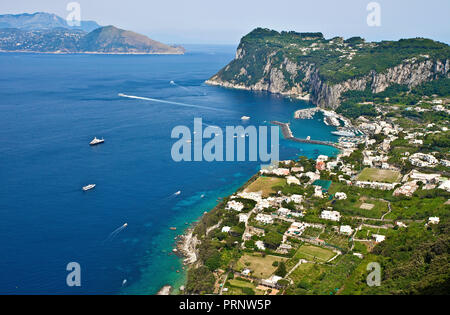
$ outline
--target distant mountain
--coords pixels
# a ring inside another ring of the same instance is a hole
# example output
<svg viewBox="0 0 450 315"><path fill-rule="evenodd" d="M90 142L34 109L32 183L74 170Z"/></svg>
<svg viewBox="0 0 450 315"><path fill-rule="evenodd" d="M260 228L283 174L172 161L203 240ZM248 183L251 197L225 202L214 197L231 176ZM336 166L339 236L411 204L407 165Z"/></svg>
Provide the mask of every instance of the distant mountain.
<svg viewBox="0 0 450 315"><path fill-rule="evenodd" d="M33 14L7 15L0 15L0 51L7 52L34 52L57 53L82 53L141 54L182 54L186 51L180 46L170 46L151 39L143 35L111 26L99 27L97 23L93 22L82 22L80 28L70 28L67 24L65 20L53 14L43 13L37 13ZM82 29L94 29L89 32Z"/></svg>
<svg viewBox="0 0 450 315"><path fill-rule="evenodd" d="M5 28L15 28L23 30L45 30L57 28L79 29L86 32L90 32L100 27L95 21L81 21L80 26L69 26L66 20L54 14L46 13L42 12L38 12L33 14L20 14L14 15L10 14L4 15L0 15L0 29Z"/></svg>
<svg viewBox="0 0 450 315"><path fill-rule="evenodd" d="M88 52L121 53L127 52L132 53L179 54L184 54L184 48L170 46L151 39L143 35L130 31L119 29L113 26L107 26L95 30L85 36L81 41L81 50Z"/></svg>

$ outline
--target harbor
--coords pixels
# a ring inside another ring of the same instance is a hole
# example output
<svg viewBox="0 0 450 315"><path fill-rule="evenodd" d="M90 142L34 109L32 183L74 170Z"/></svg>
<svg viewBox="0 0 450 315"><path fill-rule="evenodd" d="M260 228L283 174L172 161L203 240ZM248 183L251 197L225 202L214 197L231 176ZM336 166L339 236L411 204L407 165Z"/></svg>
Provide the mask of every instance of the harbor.
<svg viewBox="0 0 450 315"><path fill-rule="evenodd" d="M281 127L283 136L285 139L300 143L316 144L323 145L331 146L337 148L339 147L335 144L335 143L327 141L313 140L309 139L309 136L307 139L303 139L294 137L289 125L289 123L284 123L277 121L271 121L270 123L274 125L277 125Z"/></svg>

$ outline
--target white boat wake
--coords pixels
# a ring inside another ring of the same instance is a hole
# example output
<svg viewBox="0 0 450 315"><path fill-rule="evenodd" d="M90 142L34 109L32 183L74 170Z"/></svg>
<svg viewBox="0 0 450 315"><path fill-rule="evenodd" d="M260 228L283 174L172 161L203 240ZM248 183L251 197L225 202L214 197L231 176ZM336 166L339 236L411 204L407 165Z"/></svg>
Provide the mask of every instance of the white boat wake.
<svg viewBox="0 0 450 315"><path fill-rule="evenodd" d="M126 222L125 224L113 231L104 242L109 242L113 240L119 233L125 229L128 225Z"/></svg>
<svg viewBox="0 0 450 315"><path fill-rule="evenodd" d="M228 110L223 109L204 106L199 105L189 104L177 102L163 100L152 98L136 96L119 93L118 96L121 97L133 99L144 100L153 102L169 104L186 107L196 108L210 110L214 111L229 112L233 112Z"/></svg>

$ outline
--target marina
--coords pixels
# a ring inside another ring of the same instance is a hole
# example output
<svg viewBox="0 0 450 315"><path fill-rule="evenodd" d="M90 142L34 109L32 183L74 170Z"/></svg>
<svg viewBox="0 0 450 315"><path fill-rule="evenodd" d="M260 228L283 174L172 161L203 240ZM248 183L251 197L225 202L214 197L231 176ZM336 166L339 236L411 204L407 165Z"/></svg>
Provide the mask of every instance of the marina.
<svg viewBox="0 0 450 315"><path fill-rule="evenodd" d="M285 139L300 143L304 143L315 144L330 146L338 148L338 147L335 143L327 141L313 140L311 140L309 136L307 139L302 139L294 137L292 132L289 126L289 123L284 123L277 121L271 121L271 124L280 126L282 128L282 132L283 136Z"/></svg>

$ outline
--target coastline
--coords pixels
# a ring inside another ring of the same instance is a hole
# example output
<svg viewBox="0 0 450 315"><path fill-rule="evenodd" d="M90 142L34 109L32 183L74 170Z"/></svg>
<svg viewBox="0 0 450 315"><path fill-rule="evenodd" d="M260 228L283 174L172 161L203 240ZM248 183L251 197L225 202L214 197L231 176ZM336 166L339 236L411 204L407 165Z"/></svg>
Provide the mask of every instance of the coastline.
<svg viewBox="0 0 450 315"><path fill-rule="evenodd" d="M198 254L197 247L201 242L194 233L196 226L204 219L205 215L213 212L217 209L222 205L222 201L217 203L215 207L209 211L202 214L197 221L192 222L190 226L183 231L183 233L177 236L177 240L174 251L179 257L183 258L183 265L186 267L183 272L188 272L190 268L197 266L198 258ZM250 184L258 178L259 172L254 174L242 185L235 190L234 193L239 192L243 190ZM178 288L172 289L170 294L183 294L187 281L187 276L182 285ZM163 286L158 293L161 291L167 286Z"/></svg>
<svg viewBox="0 0 450 315"><path fill-rule="evenodd" d="M270 91L261 86L256 85L252 86L247 86L243 84L234 84L227 82L210 79L205 81L205 84L212 86L217 86L230 89L234 89L250 91L259 92L267 92L271 94L281 95L286 97L290 97L295 99L302 100L307 102L311 102L311 98L309 93L300 94L293 91L283 92Z"/></svg>
<svg viewBox="0 0 450 315"><path fill-rule="evenodd" d="M163 52L154 53L146 52L74 52L52 51L47 52L41 51L32 51L16 50L12 51L8 50L0 50L0 53L17 53L34 54L38 54L61 55L183 55L186 53L184 52L177 53Z"/></svg>

